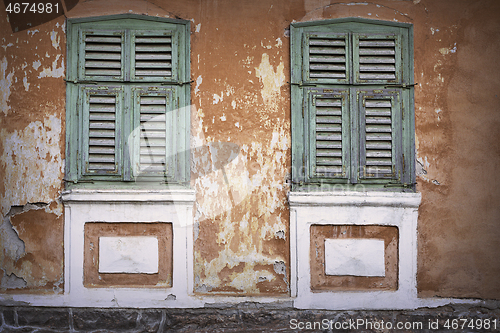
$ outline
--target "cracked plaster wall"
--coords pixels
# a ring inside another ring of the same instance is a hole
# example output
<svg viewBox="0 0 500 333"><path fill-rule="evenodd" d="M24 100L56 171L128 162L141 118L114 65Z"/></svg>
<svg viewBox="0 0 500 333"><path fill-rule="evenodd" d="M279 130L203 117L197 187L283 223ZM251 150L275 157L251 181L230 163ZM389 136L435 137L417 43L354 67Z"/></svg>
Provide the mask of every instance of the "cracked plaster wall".
<svg viewBox="0 0 500 333"><path fill-rule="evenodd" d="M82 1L68 13L69 18L130 12L165 17L176 17L191 20L192 138L192 186L197 192L195 223L195 290L200 294L285 295L289 293L289 220L286 178L290 171L289 26L291 22L344 17L358 17L414 23L416 141L417 157L417 187L423 196L419 214L419 243L418 287L420 296L500 298L498 279L500 268L496 255L499 251L500 192L498 171L500 163L498 71L500 40L499 3L491 0L412 0L348 1L313 0L239 1L120 1ZM64 19L57 19L28 31L1 35L0 64L0 192L4 221L12 206L22 206L30 202L51 202L49 211L38 209L18 215L34 214L32 221L43 220L54 230L55 238L36 239L32 233L37 227L26 222L22 232L14 217L2 226L12 243L4 253L11 266L22 258L21 244L12 232L25 244L24 254L41 244L58 245L63 240L57 201L62 184L64 157L64 121L65 91L63 78L65 67ZM11 268L4 277L5 282L29 287L56 285L63 271L58 257L38 252L31 263L48 265L57 274L39 273L31 280L27 279L28 267L22 271ZM11 31L3 13L0 17L0 31ZM233 145L216 145L227 141Z"/></svg>

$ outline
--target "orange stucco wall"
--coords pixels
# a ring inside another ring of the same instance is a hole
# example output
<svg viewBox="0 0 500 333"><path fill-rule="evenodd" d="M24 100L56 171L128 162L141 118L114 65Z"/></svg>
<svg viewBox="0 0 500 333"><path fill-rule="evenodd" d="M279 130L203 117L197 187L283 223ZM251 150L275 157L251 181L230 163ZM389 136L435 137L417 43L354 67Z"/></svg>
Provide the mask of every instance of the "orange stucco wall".
<svg viewBox="0 0 500 333"><path fill-rule="evenodd" d="M418 225L418 290L421 297L439 296L454 297L500 298L500 262L497 258L500 248L500 130L500 75L498 65L500 58L500 2L493 0L382 0L367 2L324 0L267 0L107 1L81 1L67 13L68 18L124 13L132 13L191 20L192 146L197 147L212 142L231 142L239 146L238 158L223 168L211 168L231 152L195 152L192 157L192 187L196 190L195 223L195 291L202 294L287 295L290 282L288 188L286 181L290 171L290 95L289 26L291 22L347 17L359 17L410 23L414 26L415 102L417 165L417 188L422 194ZM64 176L65 100L65 20L63 16L29 29L13 33L3 6L0 4L0 194L2 212L0 265L4 273L1 287L4 292L60 292L63 274L63 242L62 206L59 199ZM41 223L48 228L43 233L38 232Z"/></svg>

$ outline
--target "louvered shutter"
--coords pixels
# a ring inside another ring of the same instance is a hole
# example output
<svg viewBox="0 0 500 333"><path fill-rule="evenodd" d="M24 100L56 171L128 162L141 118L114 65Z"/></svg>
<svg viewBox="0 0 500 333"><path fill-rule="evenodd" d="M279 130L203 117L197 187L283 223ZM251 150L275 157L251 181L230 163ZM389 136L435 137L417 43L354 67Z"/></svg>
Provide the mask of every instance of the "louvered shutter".
<svg viewBox="0 0 500 333"><path fill-rule="evenodd" d="M401 55L401 47L400 36L395 34L363 34L353 33L353 67L354 83L372 83L376 84L391 83L401 83L402 78Z"/></svg>
<svg viewBox="0 0 500 333"><path fill-rule="evenodd" d="M99 88L84 86L81 91L82 96L81 98L83 118L82 131L83 135L82 142L82 147L83 163L82 170L84 175L120 175L122 158L121 150L122 120L122 100L123 92L121 87L99 87Z"/></svg>
<svg viewBox="0 0 500 333"><path fill-rule="evenodd" d="M173 176L173 167L176 157L173 148L175 145L175 129L172 111L173 107L172 91L167 89L155 88L138 88L134 90L134 105L136 117L135 139L135 151L133 155L135 160L134 177L145 177L154 176L166 178Z"/></svg>
<svg viewBox="0 0 500 333"><path fill-rule="evenodd" d="M124 31L108 31L102 30L90 31L81 31L80 55L79 60L79 78L82 80L99 80L118 81L124 79L125 56L124 35Z"/></svg>
<svg viewBox="0 0 500 333"><path fill-rule="evenodd" d="M349 163L348 148L348 136L349 136L347 107L348 103L348 90L341 90L323 89L311 96L309 108L309 131L311 134L309 154L311 161L310 160L311 173L313 177L324 178L345 178Z"/></svg>
<svg viewBox="0 0 500 333"><path fill-rule="evenodd" d="M175 70L177 67L177 58L172 54L177 54L175 50L177 47L174 36L171 31L137 31L132 34L132 80L154 81L163 80L173 80L177 79L177 74Z"/></svg>
<svg viewBox="0 0 500 333"><path fill-rule="evenodd" d="M385 90L381 92L373 90L358 91L359 107L360 113L359 117L360 121L360 154L361 178L382 179L400 179L401 163L401 109L401 95L399 90Z"/></svg>
<svg viewBox="0 0 500 333"><path fill-rule="evenodd" d="M304 47L305 52L303 57L304 61L303 67L304 75L303 81L310 81L328 83L349 83L349 58L350 58L348 34L338 33L340 34L313 33L311 34L305 34Z"/></svg>

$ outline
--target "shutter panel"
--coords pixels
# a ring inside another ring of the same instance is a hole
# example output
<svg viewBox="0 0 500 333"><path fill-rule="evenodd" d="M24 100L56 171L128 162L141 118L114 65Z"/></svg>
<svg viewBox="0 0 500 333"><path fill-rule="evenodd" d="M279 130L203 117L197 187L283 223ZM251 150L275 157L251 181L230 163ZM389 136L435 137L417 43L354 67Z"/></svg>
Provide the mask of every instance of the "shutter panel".
<svg viewBox="0 0 500 333"><path fill-rule="evenodd" d="M323 91L332 91L332 93L313 94L310 107L311 111L310 118L312 127L313 139L309 141L311 145L310 149L313 160L310 165L313 167L312 174L317 177L340 178L346 177L348 158L347 154L348 150L347 141L348 141L347 100L348 92L345 90L334 91L330 89L323 89Z"/></svg>
<svg viewBox="0 0 500 333"><path fill-rule="evenodd" d="M137 139L136 144L138 148L135 156L136 160L135 175L150 176L158 176L165 177L170 176L172 162L175 158L171 148L174 143L175 137L173 136L174 128L172 116L172 112L167 112L172 110L172 94L170 90L154 88L139 88L134 91L135 108L138 110L136 123L137 125L136 133Z"/></svg>
<svg viewBox="0 0 500 333"><path fill-rule="evenodd" d="M357 92L360 93L360 141L361 145L360 154L360 165L363 171L361 178L395 179L400 177L399 173L401 161L401 103L399 91L395 90L390 91L386 90L381 93L372 91Z"/></svg>
<svg viewBox="0 0 500 333"><path fill-rule="evenodd" d="M122 90L118 87L102 87L98 89L86 87L84 87L83 106L83 131L84 135L83 142L83 149L84 174L101 175L120 175L121 155L120 149L121 145L120 135L122 131L121 128L121 110Z"/></svg>
<svg viewBox="0 0 500 333"><path fill-rule="evenodd" d="M82 39L80 55L83 55L80 60L80 79L87 80L123 80L124 74L124 33L121 31L82 31L81 37Z"/></svg>
<svg viewBox="0 0 500 333"><path fill-rule="evenodd" d="M402 78L401 71L401 47L399 35L389 34L373 34L367 35L357 34L353 34L353 56L354 78L355 83L400 83Z"/></svg>
<svg viewBox="0 0 500 333"><path fill-rule="evenodd" d="M349 51L348 34L322 34L316 33L314 34L307 34L305 40L304 69L304 81L311 81L329 83L349 83L349 59L350 55Z"/></svg>
<svg viewBox="0 0 500 333"><path fill-rule="evenodd" d="M170 31L162 32L148 31L150 32L134 32L132 38L132 56L133 60L132 75L132 79L141 80L152 81L160 79L162 80L175 79L174 71L176 59L173 56L176 46L173 42L173 36Z"/></svg>

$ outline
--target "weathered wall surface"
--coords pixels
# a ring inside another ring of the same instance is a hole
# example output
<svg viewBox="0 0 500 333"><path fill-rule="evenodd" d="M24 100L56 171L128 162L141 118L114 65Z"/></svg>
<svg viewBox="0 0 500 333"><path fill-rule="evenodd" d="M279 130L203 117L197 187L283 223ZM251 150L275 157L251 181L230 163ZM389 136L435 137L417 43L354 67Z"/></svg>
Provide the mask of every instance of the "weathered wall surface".
<svg viewBox="0 0 500 333"><path fill-rule="evenodd" d="M219 1L215 0L159 1L82 1L66 15L76 17L131 13L191 20L192 138L192 185L197 194L195 224L195 291L201 294L283 295L289 294L289 219L286 180L290 171L290 134L289 44L288 29L291 22L344 17L359 17L410 23L414 25L416 142L418 165L417 187L423 196L419 220L419 250L418 287L421 296L500 298L500 264L495 257L500 251L499 169L500 164L499 91L500 4L496 1L404 0L382 0L370 2L349 2L325 0L265 1ZM4 274L2 289L17 288L32 290L52 289L62 277L62 218L58 197L63 184L65 89L64 81L65 57L64 19L60 18L29 30L12 34L1 6L0 91L0 194L3 220L0 236L4 250L0 257ZM36 231L42 221L48 229L42 238ZM210 145L214 142L230 142L235 145ZM45 203L33 207L27 203Z"/></svg>
<svg viewBox="0 0 500 333"><path fill-rule="evenodd" d="M65 88L63 79L65 71L65 48L64 17L45 24L13 34L2 3L0 19L0 169L0 196L2 220L0 224L0 243L3 250L0 254L1 281L0 290L29 290L34 291L61 292L63 285L63 229L62 206L58 200L62 185L64 156Z"/></svg>

